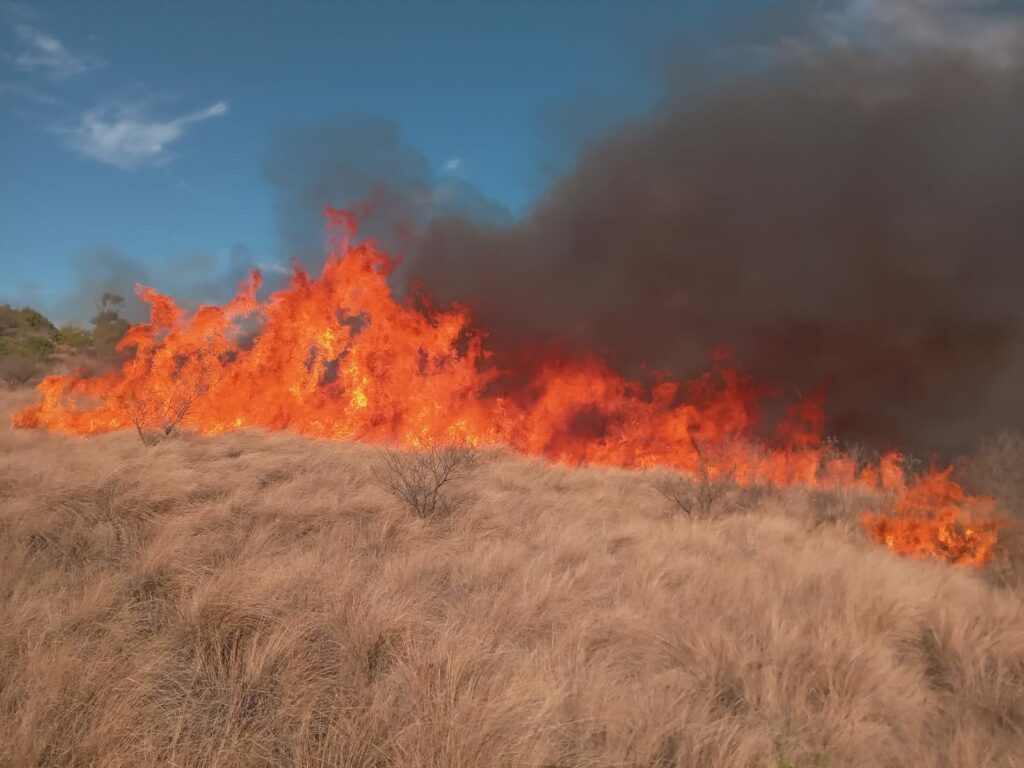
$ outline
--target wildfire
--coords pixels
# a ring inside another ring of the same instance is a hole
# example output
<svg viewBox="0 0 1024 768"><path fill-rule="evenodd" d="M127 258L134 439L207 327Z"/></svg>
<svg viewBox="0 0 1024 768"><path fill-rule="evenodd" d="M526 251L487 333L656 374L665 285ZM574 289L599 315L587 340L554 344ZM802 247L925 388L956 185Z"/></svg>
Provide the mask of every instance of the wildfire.
<svg viewBox="0 0 1024 768"><path fill-rule="evenodd" d="M862 467L822 445L823 400L815 395L791 407L769 443L755 436L762 390L721 356L714 370L687 384L662 375L650 386L623 378L596 358L542 365L512 392L485 347L485 332L473 327L464 306L435 307L422 291L401 302L392 295L387 279L394 263L369 242L354 244L355 220L349 213L327 209L332 248L319 279L297 267L288 287L263 300L257 298L261 277L255 270L230 302L186 313L170 298L140 286L138 296L150 306L150 323L132 326L118 347L127 356L121 370L104 376L50 376L40 384L41 402L15 415L14 426L82 435L135 427L142 434L178 423L207 436L243 427L288 430L313 437L396 444L410 449L438 443L498 444L563 463L638 467L667 466L694 473L708 461L743 483L875 488L896 498L894 516L865 512L862 521L870 536L898 552L981 566L990 559L998 536L992 521L973 522L968 510L979 506L944 472L932 472L907 483L898 453L885 456L877 466ZM259 333L247 342L243 324L256 321Z"/></svg>
<svg viewBox="0 0 1024 768"><path fill-rule="evenodd" d="M897 552L917 557L934 557L965 565L980 566L991 560L998 538L996 522L990 518L993 505L990 499L968 497L960 486L951 480L949 469L920 477L912 486L902 489L895 506L895 514L889 516L868 512L862 513L862 523L873 540Z"/></svg>

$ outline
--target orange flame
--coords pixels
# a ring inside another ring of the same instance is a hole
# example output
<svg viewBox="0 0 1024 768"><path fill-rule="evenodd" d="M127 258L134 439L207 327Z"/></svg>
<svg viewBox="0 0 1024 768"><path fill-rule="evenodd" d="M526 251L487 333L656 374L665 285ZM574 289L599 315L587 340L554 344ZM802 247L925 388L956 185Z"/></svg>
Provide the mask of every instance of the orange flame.
<svg viewBox="0 0 1024 768"><path fill-rule="evenodd" d="M638 467L667 466L694 473L709 460L717 471L731 471L739 483L877 488L897 494L896 518L864 513L864 525L872 536L896 551L914 555L928 554L959 563L982 564L989 559L997 538L993 522L969 523L966 510L974 503L944 472L934 472L906 485L899 454L888 454L877 466L858 469L850 458L836 455L822 447L823 398L817 394L794 405L776 429L772 445L756 439L757 407L762 391L721 357L713 371L687 384L660 375L651 387L625 379L595 358L544 365L516 392L498 394L502 378L484 345L486 333L471 326L467 309L458 305L437 309L422 292L398 302L386 281L394 262L368 242L352 245L356 220L346 212L326 209L333 248L318 279L297 267L288 287L261 301L256 297L262 279L255 270L231 302L186 313L169 298L141 285L137 293L150 307L150 322L133 326L118 346L127 357L121 370L105 376L49 376L39 386L41 402L14 415L14 426L83 435L127 428L156 430L176 422L206 436L244 427L287 430L314 437L386 443L412 448L438 443L499 444L564 463ZM244 343L242 329L247 317L258 321L260 330L252 344Z"/></svg>
<svg viewBox="0 0 1024 768"><path fill-rule="evenodd" d="M866 511L862 513L862 523L872 539L896 552L918 558L937 558L964 565L982 566L992 559L998 539L997 523L989 517L993 510L992 499L971 498L950 477L951 469L921 476L913 485L902 490L895 505L894 514L889 516Z"/></svg>

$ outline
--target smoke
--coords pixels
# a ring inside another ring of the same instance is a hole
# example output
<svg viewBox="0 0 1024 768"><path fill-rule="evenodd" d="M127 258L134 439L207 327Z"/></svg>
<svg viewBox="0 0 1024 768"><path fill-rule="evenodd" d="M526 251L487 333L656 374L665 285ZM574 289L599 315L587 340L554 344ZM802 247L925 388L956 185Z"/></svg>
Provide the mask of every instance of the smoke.
<svg viewBox="0 0 1024 768"><path fill-rule="evenodd" d="M173 296L185 306L194 307L203 304L219 304L231 298L237 286L254 267L275 265L261 265L252 250L242 243L235 243L223 256L200 251L178 255L160 264L155 265L133 257L121 249L107 243L75 253L72 289L66 293L39 297L22 303L38 307L56 323L70 322L87 326L97 311L100 298L106 293L115 293L125 300L119 314L132 323L147 322L150 309L136 295L136 285L150 286L162 293Z"/></svg>
<svg viewBox="0 0 1024 768"><path fill-rule="evenodd" d="M454 177L439 179L426 159L403 141L397 127L388 120L339 116L334 119L293 127L281 133L274 142L266 167L266 178L275 190L282 249L290 257L314 269L322 265L324 248L322 211L326 205L355 207L360 215L360 235L373 237L392 252L402 252L411 245L415 233L437 216L461 216L480 222L509 222L511 216L499 205L491 201L471 185Z"/></svg>
<svg viewBox="0 0 1024 768"><path fill-rule="evenodd" d="M406 256L396 280L422 282L439 300L468 302L503 365L521 366L524 350L559 342L561 349L594 350L631 376L659 369L686 378L706 370L716 347L726 346L744 369L786 394L806 393L826 384L832 434L882 447L951 453L967 448L977 435L1024 425L1024 268L1024 216L1024 70L1021 66L1022 19L1011 3L976 0L862 0L816 3L795 1L770 5L741 24L727 24L708 50L667 55L666 97L651 113L612 130L591 131L574 165L520 221L465 182L438 177L390 122L347 118L301 127L281 136L267 166L267 177L277 190L282 248L314 268L322 261L322 206L353 206L361 211L361 231Z"/></svg>
<svg viewBox="0 0 1024 768"><path fill-rule="evenodd" d="M132 258L121 250L111 245L99 245L76 254L74 262L75 277L73 281L74 289L52 307L46 301L40 305L55 322L73 322L85 325L97 313L99 300L104 293L113 293L122 297L126 302L119 313L131 322L143 322L148 316L146 308L136 297L134 286L139 283L149 285L152 277L148 268L139 260Z"/></svg>
<svg viewBox="0 0 1024 768"><path fill-rule="evenodd" d="M786 391L807 391L827 382L831 431L844 438L927 451L963 450L978 434L1009 426L1024 427L1024 253L1024 215L1024 73L1003 36L998 57L978 56L971 46L947 46L937 26L921 41L893 51L889 18L906 23L893 4L880 22L862 2L854 15L827 18L829 34L869 20L873 35L865 45L802 46L796 54L775 49L769 62L711 88L679 76L662 106L588 149L527 217L507 227L456 216L432 220L423 228L407 266L409 278L421 280L441 299L467 301L506 361L524 344L555 338L576 347L600 350L625 371L639 375L642 364L686 377L706 368L715 345L726 345L745 369ZM904 10L922 10L926 3L902 3ZM885 37L885 52L870 42Z"/></svg>

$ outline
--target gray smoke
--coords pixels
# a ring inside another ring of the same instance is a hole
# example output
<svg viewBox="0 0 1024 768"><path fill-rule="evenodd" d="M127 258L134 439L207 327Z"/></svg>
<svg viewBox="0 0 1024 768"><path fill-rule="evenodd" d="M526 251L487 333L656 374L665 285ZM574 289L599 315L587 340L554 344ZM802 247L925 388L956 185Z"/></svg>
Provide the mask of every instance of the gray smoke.
<svg viewBox="0 0 1024 768"><path fill-rule="evenodd" d="M647 118L633 122L584 153L574 171L555 185L529 216L509 227L464 218L433 220L424 228L407 269L443 300L467 300L507 360L524 343L557 337L572 346L600 350L629 373L638 374L642 363L686 377L707 367L714 346L726 345L745 369L786 391L808 391L821 381L828 382L830 429L842 437L924 450L960 450L978 434L1006 426L1024 426L1024 214L1024 79L1021 68L1004 57L997 63L945 47L895 55L846 48L781 59L717 87L702 89L680 77L677 92Z"/></svg>
<svg viewBox="0 0 1024 768"><path fill-rule="evenodd" d="M324 259L323 210L326 205L353 207L359 214L360 236L374 238L391 253L404 253L411 245L415 234L436 216L459 216L479 222L509 222L511 216L500 206L492 202L472 186L455 178L438 179L425 157L403 141L397 127L388 120L340 116L330 120L292 127L278 135L266 166L266 179L275 188L282 250L316 272Z"/></svg>
<svg viewBox="0 0 1024 768"><path fill-rule="evenodd" d="M559 352L593 350L633 377L658 368L685 379L708 369L714 348L725 345L744 369L790 396L828 385L829 430L841 438L924 452L964 450L977 435L1024 423L1024 263L1024 215L1024 70L1021 66L1022 15L1018 3L987 0L786 0L753 14L706 50L666 56L666 97L652 113L596 135L529 214L516 221L471 185L438 177L387 121L340 119L292 131L277 143L266 172L278 191L283 249L315 268L322 259L322 206L362 207L361 231L407 257L395 278L401 286L419 280L441 300L469 303L502 364L522 371L524 350L559 343Z"/></svg>

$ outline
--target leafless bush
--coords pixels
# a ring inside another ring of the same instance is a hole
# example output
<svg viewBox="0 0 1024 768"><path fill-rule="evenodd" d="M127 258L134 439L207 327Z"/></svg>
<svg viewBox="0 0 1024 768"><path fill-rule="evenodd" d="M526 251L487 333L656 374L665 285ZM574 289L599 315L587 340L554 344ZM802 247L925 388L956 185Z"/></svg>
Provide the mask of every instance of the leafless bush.
<svg viewBox="0 0 1024 768"><path fill-rule="evenodd" d="M971 493L988 495L995 499L998 515L1004 516L999 535L999 555L985 572L990 581L1019 590L1024 586L1024 436L1017 432L1007 431L982 440L971 454L960 458L955 464L955 477Z"/></svg>
<svg viewBox="0 0 1024 768"><path fill-rule="evenodd" d="M145 446L153 446L169 438L180 425L188 414L196 400L207 390L205 386L187 385L183 382L176 382L174 388L168 393L145 392L137 388L125 398L123 404L137 430L140 439Z"/></svg>
<svg viewBox="0 0 1024 768"><path fill-rule="evenodd" d="M0 380L11 390L27 384L39 375L41 371L41 367L38 361L24 355L8 355L0 358Z"/></svg>
<svg viewBox="0 0 1024 768"><path fill-rule="evenodd" d="M790 489L789 496L793 501L793 508L801 510L811 527L836 526L843 527L858 526L862 510L874 508L879 502L878 496L872 490L855 487L806 487Z"/></svg>
<svg viewBox="0 0 1024 768"><path fill-rule="evenodd" d="M175 432L187 417L198 400L218 383L224 372L215 354L194 353L177 357L173 361L173 368L169 375L162 369L155 375L157 361L154 355L146 363L148 369L119 399L119 406L127 412L143 444L149 446L163 442Z"/></svg>
<svg viewBox="0 0 1024 768"><path fill-rule="evenodd" d="M398 500L416 516L428 519L445 516L452 511L453 501L450 491L451 484L471 469L478 462L478 454L474 449L464 446L432 446L424 450L413 452L404 452L388 449L380 450L381 462L373 471L377 484Z"/></svg>
<svg viewBox="0 0 1024 768"><path fill-rule="evenodd" d="M956 464L956 476L971 492L992 495L1008 510L1024 519L1024 434L1008 431L983 440L972 454L961 458Z"/></svg>
<svg viewBox="0 0 1024 768"><path fill-rule="evenodd" d="M660 495L689 517L709 517L716 511L724 497L736 488L734 469L712 459L715 452L710 445L691 438L692 443L698 458L698 465L696 475L692 477L675 474L658 482L654 487Z"/></svg>
<svg viewBox="0 0 1024 768"><path fill-rule="evenodd" d="M864 444L856 441L846 441L840 449L838 440L832 438L826 442L831 451L830 456L844 456L852 461L854 471L858 473L868 466L877 465L881 458L877 450L873 450Z"/></svg>

